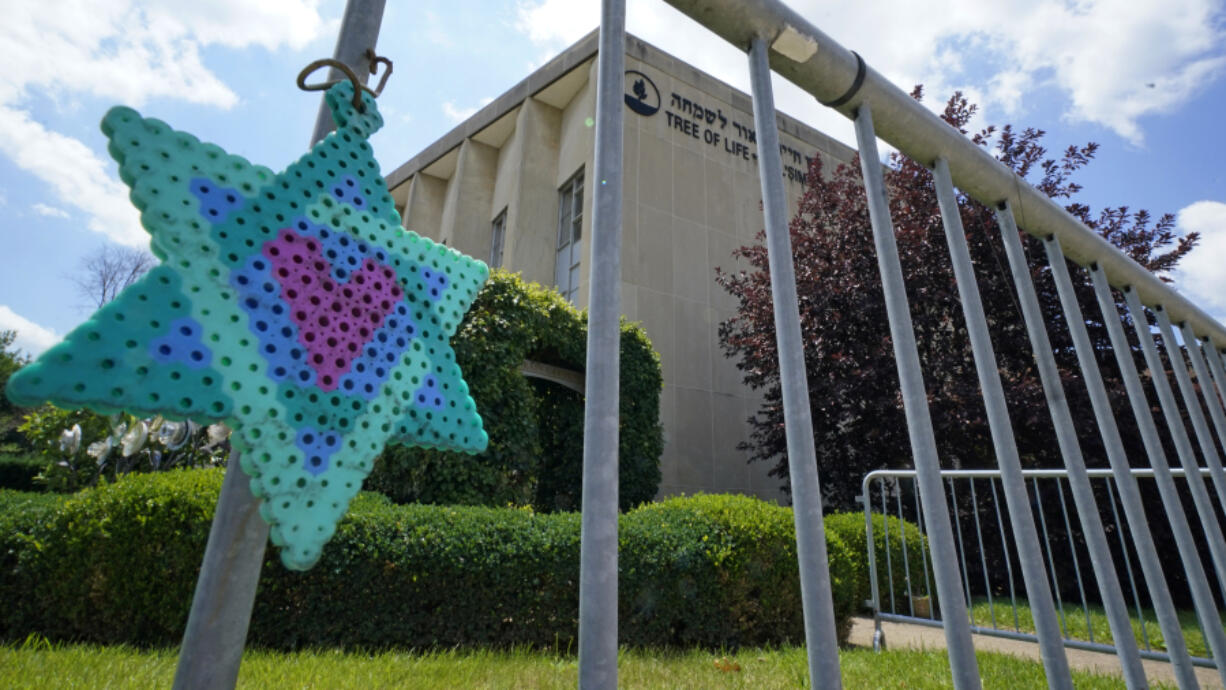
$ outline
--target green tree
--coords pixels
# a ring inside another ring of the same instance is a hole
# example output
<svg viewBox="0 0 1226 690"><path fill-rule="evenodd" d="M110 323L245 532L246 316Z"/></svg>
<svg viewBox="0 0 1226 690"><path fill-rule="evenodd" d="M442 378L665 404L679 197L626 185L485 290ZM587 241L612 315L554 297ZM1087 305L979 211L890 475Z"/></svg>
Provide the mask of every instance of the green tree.
<svg viewBox="0 0 1226 690"><path fill-rule="evenodd" d="M4 330L0 332L0 452L14 452L29 449L22 435L17 430L25 411L14 404L2 393L11 375L25 365L30 360L15 347L16 331Z"/></svg>

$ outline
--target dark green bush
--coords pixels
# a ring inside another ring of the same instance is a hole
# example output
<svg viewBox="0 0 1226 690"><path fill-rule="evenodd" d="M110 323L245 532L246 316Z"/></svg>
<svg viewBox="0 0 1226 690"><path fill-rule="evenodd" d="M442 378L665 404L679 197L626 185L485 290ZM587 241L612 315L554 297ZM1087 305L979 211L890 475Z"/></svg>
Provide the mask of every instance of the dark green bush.
<svg viewBox="0 0 1226 690"><path fill-rule="evenodd" d="M586 313L578 311L556 292L506 272L494 270L451 341L491 441L487 451L477 456L413 448L391 447L377 460L366 486L401 503L492 505L532 505L537 511L575 510L580 503L583 395L559 385L525 377L519 370L525 359L583 372L586 358ZM660 480L659 459L663 445L659 416L659 397L662 386L659 359L640 325L621 323L620 434L620 501L623 511L654 498Z"/></svg>
<svg viewBox="0 0 1226 690"><path fill-rule="evenodd" d="M24 454L22 455L0 455L0 489L7 489L19 491L35 491L42 488L33 480L47 467L49 460L38 454Z"/></svg>
<svg viewBox="0 0 1226 690"><path fill-rule="evenodd" d="M392 504L380 495L360 494L316 567L305 573L286 571L271 549L263 569L249 639L255 645L277 648L312 646L429 647L521 644L573 648L577 634L580 519L576 513L540 514L528 508L453 507ZM34 632L56 639L149 645L176 644L183 630L222 475L217 469L130 476L114 484L87 490L10 525L0 535L0 637L19 640ZM804 637L790 510L743 497L701 496L648 505L620 516L620 637L623 644L729 646L800 642ZM859 573L853 552L833 533L828 533L837 614L843 631L854 604Z"/></svg>
<svg viewBox="0 0 1226 690"><path fill-rule="evenodd" d="M875 557L882 611L909 614L911 610L908 601L908 576L910 580L911 597L930 596L925 584L933 584L931 562L926 560L928 544L926 538L914 523L874 513L872 517ZM824 519L827 532L837 533L855 553L863 568L856 592L857 609L872 597L867 550L866 524L864 512L852 512L828 515ZM925 579L925 562L928 566L928 580Z"/></svg>

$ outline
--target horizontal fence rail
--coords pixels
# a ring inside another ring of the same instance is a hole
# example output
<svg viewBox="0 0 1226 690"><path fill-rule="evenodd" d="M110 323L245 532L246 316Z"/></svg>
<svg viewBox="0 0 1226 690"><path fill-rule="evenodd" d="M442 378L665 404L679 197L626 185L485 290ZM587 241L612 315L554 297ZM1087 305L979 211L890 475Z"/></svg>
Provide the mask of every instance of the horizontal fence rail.
<svg viewBox="0 0 1226 690"><path fill-rule="evenodd" d="M864 603L874 612L874 647L887 643L880 624L885 621L944 627L944 607L931 583L931 563L919 492L915 490L915 470L878 470L865 475L860 502L864 505L871 598ZM945 470L941 473L951 501L945 507L956 520L957 564L962 576L962 596L972 604L968 617L970 630L978 634L1035 642L1038 636L1022 629L1029 614L1029 601L1019 601L1015 546L1008 537L1007 518L998 489L1003 477L999 470ZM1095 593L1094 582L1086 577L1084 534L1076 528L1076 511L1065 498L1070 475L1063 469L1022 470L1035 501L1032 508L1042 528L1045 569L1055 592L1064 647L1114 653L1118 646L1103 637L1090 593ZM1135 569L1137 554L1125 522L1121 522L1113 470L1091 469L1086 472L1109 503L1107 515L1114 538L1113 555L1120 563L1131 614L1136 618L1142 658L1171 662L1172 654L1157 647L1158 625L1146 601L1145 578ZM1189 661L1196 666L1217 668L1213 658L1192 654ZM1152 481L1156 475L1152 469L1132 469L1132 478ZM1059 565L1073 573L1072 583L1059 576ZM1171 470L1173 477L1187 479L1183 469ZM1211 471L1203 467L1198 474L1206 478Z"/></svg>

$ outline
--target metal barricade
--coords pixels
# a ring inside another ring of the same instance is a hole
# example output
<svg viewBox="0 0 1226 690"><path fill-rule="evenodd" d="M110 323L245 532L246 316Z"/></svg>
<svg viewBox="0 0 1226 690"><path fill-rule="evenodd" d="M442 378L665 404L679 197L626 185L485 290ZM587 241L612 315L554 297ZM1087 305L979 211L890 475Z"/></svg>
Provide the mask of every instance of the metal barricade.
<svg viewBox="0 0 1226 690"><path fill-rule="evenodd" d="M859 501L864 507L871 598L865 604L873 611L875 648L884 647L883 621L944 627L939 599L931 584L929 554L919 492L915 490L916 472L909 470L877 470L865 476ZM1037 636L1022 627L1028 616L1028 601L1019 601L1014 567L1016 548L1008 536L997 487L1003 478L998 470L945 470L941 473L950 500L946 507L954 523L958 562L971 632L1035 643ZM1065 498L1069 480L1067 469L1022 470L1033 497L1031 508L1041 528L1045 568L1055 597L1064 647L1111 653L1119 651L1113 640L1095 632L1102 624L1101 608L1086 592L1097 593L1094 581L1085 579L1085 535L1075 527L1078 517ZM1149 635L1158 628L1145 588L1144 574L1136 572L1136 548L1120 515L1113 471L1104 469L1087 470L1096 492L1110 505L1107 532L1116 535L1111 554L1127 584L1126 592L1141 658L1171 662L1171 655ZM1196 666L1217 668L1213 658L1192 654L1189 661ZM1154 470L1132 469L1132 478L1153 482ZM1185 479L1184 470L1174 469L1171 476ZM1187 601L1190 592L1175 592L1176 596ZM1072 570L1072 584L1060 573ZM1202 467L1199 474L1208 478L1211 470ZM878 562L878 553L884 551L884 561Z"/></svg>
<svg viewBox="0 0 1226 690"><path fill-rule="evenodd" d="M966 605L971 585L964 553L967 539L956 510L951 521L947 503L957 487L944 484L877 145L877 135L931 171L990 429L1000 480L991 482L994 505L998 492L1006 504L997 526L1003 540L1006 524L1018 553L1005 564L1021 574L1049 687L1073 687L1065 651L1067 620L1060 582L1052 583L1042 564L1053 557L1046 515L1030 510L1040 491L1022 469L954 190L997 210L997 220L1052 420L1087 557L1073 564L1081 590L1085 572L1093 571L1128 688L1147 688L1140 647L1132 637L1127 603L1103 522L1107 512L1097 501L1074 428L1085 421L1072 419L1013 213L1017 209L1023 231L1042 240L1106 454L1124 524L1111 498L1115 526L1127 524L1180 688L1198 688L1163 568L1183 574L1213 659L1226 659L1226 637L1209 577L1226 585L1226 542L1197 457L1198 448L1220 500L1226 498L1226 474L1215 444L1226 441L1226 412L1221 403L1226 328L1048 198L779 0L665 0L671 5L748 54L776 329L810 678L813 687L841 688L826 550L780 164L770 75L773 70L853 121L913 457L916 518L924 524L930 547L919 554L932 595L941 603L953 684L961 690L981 687ZM580 614L580 687L616 687L617 334L625 0L603 0L597 82L595 188L585 425ZM1064 253L1089 275L1161 502L1161 511L1145 512L1132 466L1143 459L1127 455L1107 395ZM1127 318L1139 343L1194 506L1192 516L1184 508L1123 324L1113 287L1127 299ZM1151 520L1169 521L1179 560L1160 563L1149 528ZM1157 349L1146 308L1154 314L1171 367ZM1202 528L1210 558L1202 558L1191 525ZM1198 444L1194 449L1181 412L1187 409ZM1167 373L1176 376L1182 403L1176 401ZM987 543L977 520L975 543ZM1065 502L1062 525L1072 532ZM1208 408L1216 440L1200 407ZM1199 385L1191 384L1189 360ZM1226 663L1217 666L1226 684Z"/></svg>

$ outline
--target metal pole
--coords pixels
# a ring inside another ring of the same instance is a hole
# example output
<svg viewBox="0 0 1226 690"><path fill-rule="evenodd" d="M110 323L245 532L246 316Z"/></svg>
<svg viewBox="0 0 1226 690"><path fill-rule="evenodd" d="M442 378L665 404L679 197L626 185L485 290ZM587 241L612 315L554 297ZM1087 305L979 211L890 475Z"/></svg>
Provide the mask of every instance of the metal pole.
<svg viewBox="0 0 1226 690"><path fill-rule="evenodd" d="M185 631L173 686L177 690L222 690L235 688L270 528L259 514L259 502L251 492L248 478L241 469L238 451L230 455Z"/></svg>
<svg viewBox="0 0 1226 690"><path fill-rule="evenodd" d="M1068 272L1067 263L1057 239L1051 236L1044 243L1045 249L1084 380L1116 484L1129 528L1133 535L1142 572L1181 688L1194 688L1198 686L1161 562L1158 557L1141 498L1138 483L1132 472L1102 378L1094 348L1085 325L1085 320ZM1116 353L1117 359L1127 357L1128 365L1132 365L1131 352L1116 313L1113 318L1104 311L1104 319L1111 334L1113 347L1125 349ZM1154 463L1155 472L1165 477L1157 481L1164 503L1169 496L1178 501L1164 456ZM1140 414L1145 399L1138 380L1136 388L1127 388L1135 413ZM1170 513L1172 524L1179 520L1188 529L1181 509L1178 514ZM1185 559L1185 570L1192 571ZM1125 371L1125 383L1131 382Z"/></svg>
<svg viewBox="0 0 1226 690"><path fill-rule="evenodd" d="M1091 621L1079 560L1071 526L1067 511L1067 506L1060 480L1056 479L1056 486L1068 543L1074 566L1074 570L1087 627L1088 638L1091 643L1095 642L1093 628ZM1135 639L1130 633L1121 637L1125 642L1117 644L1117 648L1122 644L1130 644L1135 647ZM1141 677L1142 683L1141 687L1145 687L1143 673ZM1126 632L1131 633L1132 628L1128 627ZM1110 569L1114 576L1114 568ZM1138 651L1138 665L1139 663L1139 649ZM1125 619L1127 614L1125 609Z"/></svg>
<svg viewBox="0 0 1226 690"><path fill-rule="evenodd" d="M980 512L978 506L975 485L975 478L968 479L978 547L980 551L980 558L982 573L992 626L994 628L998 627L995 615L994 599L992 593L988 567L986 561L986 552L980 522Z"/></svg>
<svg viewBox="0 0 1226 690"><path fill-rule="evenodd" d="M366 51L374 51L379 33L386 0L348 0L342 17L341 26L333 57L351 68L363 84L367 82L371 63ZM330 109L322 98L311 140L312 146L322 139L335 128ZM327 81L337 81L346 78L339 70L330 67Z"/></svg>
<svg viewBox="0 0 1226 690"><path fill-rule="evenodd" d="M1222 403L1215 390L1215 384L1212 379L1206 357L1202 354L1197 338L1189 325L1185 322L1180 327L1180 331L1193 366L1202 394L1209 409L1218 440L1226 448L1226 415L1223 411Z"/></svg>
<svg viewBox="0 0 1226 690"><path fill-rule="evenodd" d="M933 172L933 178L980 384L987 411L993 443L1001 471L1006 502L1011 518L1025 585L1033 616L1049 688L1072 688L1071 677L1050 590L1043 569L1043 559L1032 514L993 349L955 196L947 162L942 158L937 158Z"/></svg>
<svg viewBox="0 0 1226 690"><path fill-rule="evenodd" d="M866 531L866 547L869 569L871 605L873 611L874 623L873 648L876 653L882 651L884 640L881 625L881 601L879 591L876 558L875 538L871 516L872 507L870 493L872 475L868 474L862 481L862 502L864 506Z"/></svg>
<svg viewBox="0 0 1226 690"><path fill-rule="evenodd" d="M1003 524L999 498L996 488L996 482L995 478L989 478L989 484L992 490L993 504L998 524L998 528L1007 572L1010 597L1015 630L1020 632L1020 625L1018 614L1014 575L1011 564L1011 558Z"/></svg>
<svg viewBox="0 0 1226 690"><path fill-rule="evenodd" d="M1167 354L1202 453L1210 470L1210 474L1218 496L1219 504L1226 510L1226 475L1199 401L1189 376L1187 365L1183 358L1180 346L1175 339L1169 318L1164 309L1160 307L1155 310L1160 331L1166 344ZM1186 349L1195 366L1202 388L1208 383L1204 365L1199 358L1199 354L1196 350L1196 340L1194 336L1185 341ZM1213 403L1206 397L1206 401L1213 409Z"/></svg>
<svg viewBox="0 0 1226 690"><path fill-rule="evenodd" d="M968 619L967 601L962 592L947 501L941 480L940 467L904 281L885 191L870 107L865 102L856 114L855 127L866 194L902 395L924 517L928 526L933 565L954 686L960 690L982 687Z"/></svg>
<svg viewBox="0 0 1226 690"><path fill-rule="evenodd" d="M1138 485L1129 468L1121 439L1079 309L1069 308L1077 302L1058 243L1053 237L1046 242L1053 270L1093 404L1117 483L1127 519L1138 549L1138 555L1163 636L1167 643L1181 688L1197 687L1195 677L1191 670L1186 645L1143 509ZM1184 511L1133 357L1132 348L1124 332L1119 312L1104 272L1095 265L1089 271L1115 356L1167 516L1207 644L1217 664L1222 681L1226 686L1226 636L1187 517Z"/></svg>
<svg viewBox="0 0 1226 690"><path fill-rule="evenodd" d="M954 528L957 538L958 555L960 559L962 583L965 589L965 601L968 605L973 602L968 571L968 560L965 553L964 536L960 521L960 515L956 490L955 478L951 477L947 479L949 486L949 495L953 505L954 523ZM973 609L968 614L968 619L972 624L976 623L972 615Z"/></svg>
<svg viewBox="0 0 1226 690"><path fill-rule="evenodd" d="M911 615L914 616L914 595L911 580L911 572L909 564L909 558L905 527L906 523L902 510L902 500L901 479L896 485L897 490L895 494L900 533L899 539L902 550L904 584L906 589L907 597L908 609Z"/></svg>
<svg viewBox="0 0 1226 690"><path fill-rule="evenodd" d="M1151 376L1151 380L1157 393L1167 426L1175 445L1179 459L1187 474L1187 480L1215 568L1221 592L1226 593L1226 544L1215 509L1209 495L1184 424L1167 377L1165 367L1154 341L1143 306L1140 302L1136 291L1129 286L1124 289L1125 298L1133 321L1133 326L1141 345ZM1172 356L1172 368L1178 370Z"/></svg>
<svg viewBox="0 0 1226 690"><path fill-rule="evenodd" d="M238 452L233 452L228 463L182 643L173 687L177 690L234 688L236 682L270 528L259 515L259 502L251 492L247 476L242 472ZM374 49L386 0L349 0L342 19L335 56L353 69L364 84L368 76L370 62L364 53ZM334 128L326 100L321 98L320 112L311 141L312 146ZM339 71L331 69L329 79L340 79Z"/></svg>
<svg viewBox="0 0 1226 690"><path fill-rule="evenodd" d="M1111 480L1107 480L1105 484L1109 502L1111 506L1114 525L1129 581L1133 602L1134 609L1139 620L1143 642L1146 651L1152 650L1147 631L1147 622L1139 598L1139 592L1136 586L1134 573L1125 536L1124 527L1120 521Z"/></svg>
<svg viewBox="0 0 1226 690"><path fill-rule="evenodd" d="M1220 353L1210 340L1205 339L1203 345L1205 356L1209 363L1213 375L1212 377L1215 384L1217 393L1211 393L1219 396L1219 400L1226 404L1226 369L1224 371ZM1222 443L1226 443L1225 439Z"/></svg>
<svg viewBox="0 0 1226 690"><path fill-rule="evenodd" d="M1006 202L997 206L996 217L1029 337L1035 357L1061 455L1068 470L1069 484L1088 549L1092 568L1098 582L1110 628L1120 655L1126 683L1130 688L1148 687L1122 591L1075 429L1037 295L1012 211ZM1076 560L1076 551L1069 530L1070 545ZM1057 482L1063 510L1063 493ZM1079 564L1074 560L1080 584ZM1083 607L1087 604L1083 591L1082 598Z"/></svg>
<svg viewBox="0 0 1226 690"><path fill-rule="evenodd" d="M793 262L782 176L777 123L766 44L759 36L750 42L749 59L755 127L757 132L759 176L762 188L787 443L811 688L842 688L836 631L816 460Z"/></svg>
<svg viewBox="0 0 1226 690"><path fill-rule="evenodd" d="M579 645L579 688L614 690L618 684L618 599L619 363L620 347L619 322L620 305L623 157L623 96L625 52L625 0L602 0L598 55L592 227L583 456Z"/></svg>
<svg viewBox="0 0 1226 690"><path fill-rule="evenodd" d="M934 594L932 588L927 555L927 549L921 548L921 564L923 569L925 585L924 594L930 598L929 613L929 619L935 619L936 603L938 599ZM920 501L917 482L912 478L915 503L916 520L917 530L922 537L926 538L926 528L921 510Z"/></svg>
<svg viewBox="0 0 1226 690"><path fill-rule="evenodd" d="M1051 577L1050 581L1055 588L1053 591L1056 603L1062 634L1066 638L1070 638L1057 575L1054 565L1054 557L1050 543L1049 534L1045 520L1044 506L1039 484L1039 478L1035 477L1032 481L1035 498L1035 509L1038 514L1040 523L1039 527L1042 534L1047 558L1048 571Z"/></svg>
<svg viewBox="0 0 1226 690"><path fill-rule="evenodd" d="M885 550L887 571L887 584L890 600L890 612L895 614L899 612L895 599L895 593L894 580L892 566L892 550L890 547L890 529L888 525L887 485L883 480L881 500L882 504L883 528L884 546ZM890 479L890 486L896 486L897 479Z"/></svg>

